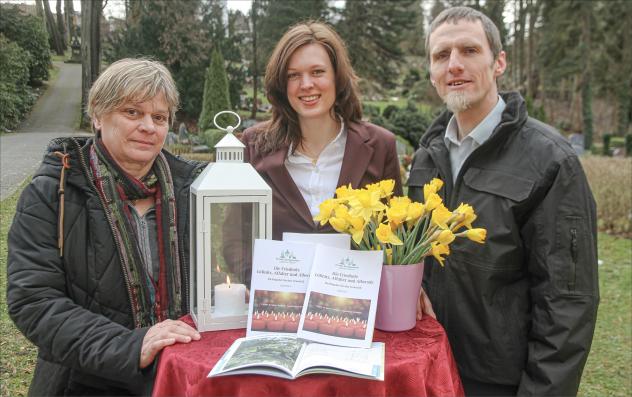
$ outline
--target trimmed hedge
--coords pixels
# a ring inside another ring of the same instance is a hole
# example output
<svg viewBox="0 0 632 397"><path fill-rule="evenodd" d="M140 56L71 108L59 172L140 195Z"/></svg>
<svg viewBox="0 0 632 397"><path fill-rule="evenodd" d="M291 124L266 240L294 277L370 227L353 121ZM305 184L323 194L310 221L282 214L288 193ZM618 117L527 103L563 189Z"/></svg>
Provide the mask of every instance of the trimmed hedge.
<svg viewBox="0 0 632 397"><path fill-rule="evenodd" d="M0 130L9 130L16 127L34 102L34 97L28 85L29 77L29 66L31 62L31 57L29 53L24 51L19 45L9 40L0 32Z"/></svg>

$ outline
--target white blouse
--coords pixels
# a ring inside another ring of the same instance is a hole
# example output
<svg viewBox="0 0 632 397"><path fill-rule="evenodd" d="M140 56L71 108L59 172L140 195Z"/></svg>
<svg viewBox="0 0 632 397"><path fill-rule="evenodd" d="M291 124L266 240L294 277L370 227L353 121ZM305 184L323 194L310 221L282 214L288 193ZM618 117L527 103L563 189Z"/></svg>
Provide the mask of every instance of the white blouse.
<svg viewBox="0 0 632 397"><path fill-rule="evenodd" d="M338 134L323 150L316 161L297 151L292 154L292 147L289 148L288 155L285 161L285 165L294 182L298 188L311 212L312 216L318 215L319 211L319 206L321 202L334 196L339 178L346 145L347 133L343 122L342 124Z"/></svg>

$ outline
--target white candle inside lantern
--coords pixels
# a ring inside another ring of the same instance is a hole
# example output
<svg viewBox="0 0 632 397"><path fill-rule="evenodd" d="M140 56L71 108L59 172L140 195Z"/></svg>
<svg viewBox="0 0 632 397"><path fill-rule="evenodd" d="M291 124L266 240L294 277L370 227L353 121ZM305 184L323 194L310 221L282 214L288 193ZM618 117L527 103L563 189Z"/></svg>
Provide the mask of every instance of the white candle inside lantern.
<svg viewBox="0 0 632 397"><path fill-rule="evenodd" d="M226 283L219 284L215 288L215 315L229 316L234 315L243 315L245 308L245 302L246 286L243 284L232 284L228 275L226 278Z"/></svg>

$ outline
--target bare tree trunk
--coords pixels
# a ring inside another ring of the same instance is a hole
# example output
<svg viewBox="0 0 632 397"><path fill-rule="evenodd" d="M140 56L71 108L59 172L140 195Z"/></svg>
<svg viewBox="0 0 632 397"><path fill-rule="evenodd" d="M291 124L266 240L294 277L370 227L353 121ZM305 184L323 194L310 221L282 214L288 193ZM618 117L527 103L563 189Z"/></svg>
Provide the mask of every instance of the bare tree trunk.
<svg viewBox="0 0 632 397"><path fill-rule="evenodd" d="M252 45L253 57L252 68L253 90L253 102L251 114L251 119L256 119L257 107L257 96L258 86L257 82L258 76L257 51L257 28L256 21L257 23L258 4L258 0L253 0L251 8L252 32Z"/></svg>
<svg viewBox="0 0 632 397"><path fill-rule="evenodd" d="M632 133L632 124L632 40L629 34L622 34L622 61L620 67L624 68L623 73L619 74L622 76L621 86L618 90L617 101L618 101L617 112L617 134L622 136L628 133ZM632 4L627 3L622 17L624 21L629 21L632 16Z"/></svg>
<svg viewBox="0 0 632 397"><path fill-rule="evenodd" d="M61 41L63 47L65 50L68 46L69 41L67 38L67 32L65 27L64 18L62 11L62 0L56 0L56 18L57 26Z"/></svg>
<svg viewBox="0 0 632 397"><path fill-rule="evenodd" d="M60 36L59 32L50 8L48 0L43 1L43 2L46 19L46 24L48 31L52 49L55 50L56 54L62 56L64 55L64 47L62 42Z"/></svg>
<svg viewBox="0 0 632 397"><path fill-rule="evenodd" d="M534 98L538 96L537 91L537 72L534 72L535 62L535 53L536 31L535 26L539 16L539 11L541 3L539 0L529 0L528 6L529 22L528 50L526 67L527 66L526 82L527 90L527 97Z"/></svg>
<svg viewBox="0 0 632 397"><path fill-rule="evenodd" d="M584 2L582 5L583 9L582 16L582 45L583 49L582 53L586 55L583 57L581 94L582 100L582 127L584 138L584 148L590 151L593 141L593 125L592 102L592 63L589 55L592 47L592 39L591 41L592 31L591 22L593 10L593 6L592 2Z"/></svg>
<svg viewBox="0 0 632 397"><path fill-rule="evenodd" d="M74 12L72 0L64 0L64 12L67 44L70 45L74 31Z"/></svg>
<svg viewBox="0 0 632 397"><path fill-rule="evenodd" d="M526 15L525 0L518 0L518 15L519 33L516 39L516 44L515 44L518 49L517 57L516 61L518 65L517 70L517 87L522 90L524 87L525 77L524 79L525 69L525 35Z"/></svg>
<svg viewBox="0 0 632 397"><path fill-rule="evenodd" d="M43 6L43 1L41 0L36 0L36 12L37 16L41 19L42 26L44 29L44 31L48 32L47 30L46 17Z"/></svg>
<svg viewBox="0 0 632 397"><path fill-rule="evenodd" d="M81 127L87 127L90 121L86 114L88 96L89 90L99 74L100 70L101 55L100 42L100 21L102 9L102 0L81 0L81 42L82 64L82 100Z"/></svg>

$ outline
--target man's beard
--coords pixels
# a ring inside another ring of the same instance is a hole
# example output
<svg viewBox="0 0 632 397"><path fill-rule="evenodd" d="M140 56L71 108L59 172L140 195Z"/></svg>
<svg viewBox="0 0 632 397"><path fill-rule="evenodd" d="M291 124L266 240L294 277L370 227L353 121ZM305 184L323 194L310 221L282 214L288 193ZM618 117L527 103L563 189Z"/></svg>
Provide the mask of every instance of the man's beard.
<svg viewBox="0 0 632 397"><path fill-rule="evenodd" d="M445 96L444 101L448 109L453 113L457 114L466 110L470 107L471 104L467 97L465 92L459 91L455 92L450 92Z"/></svg>

